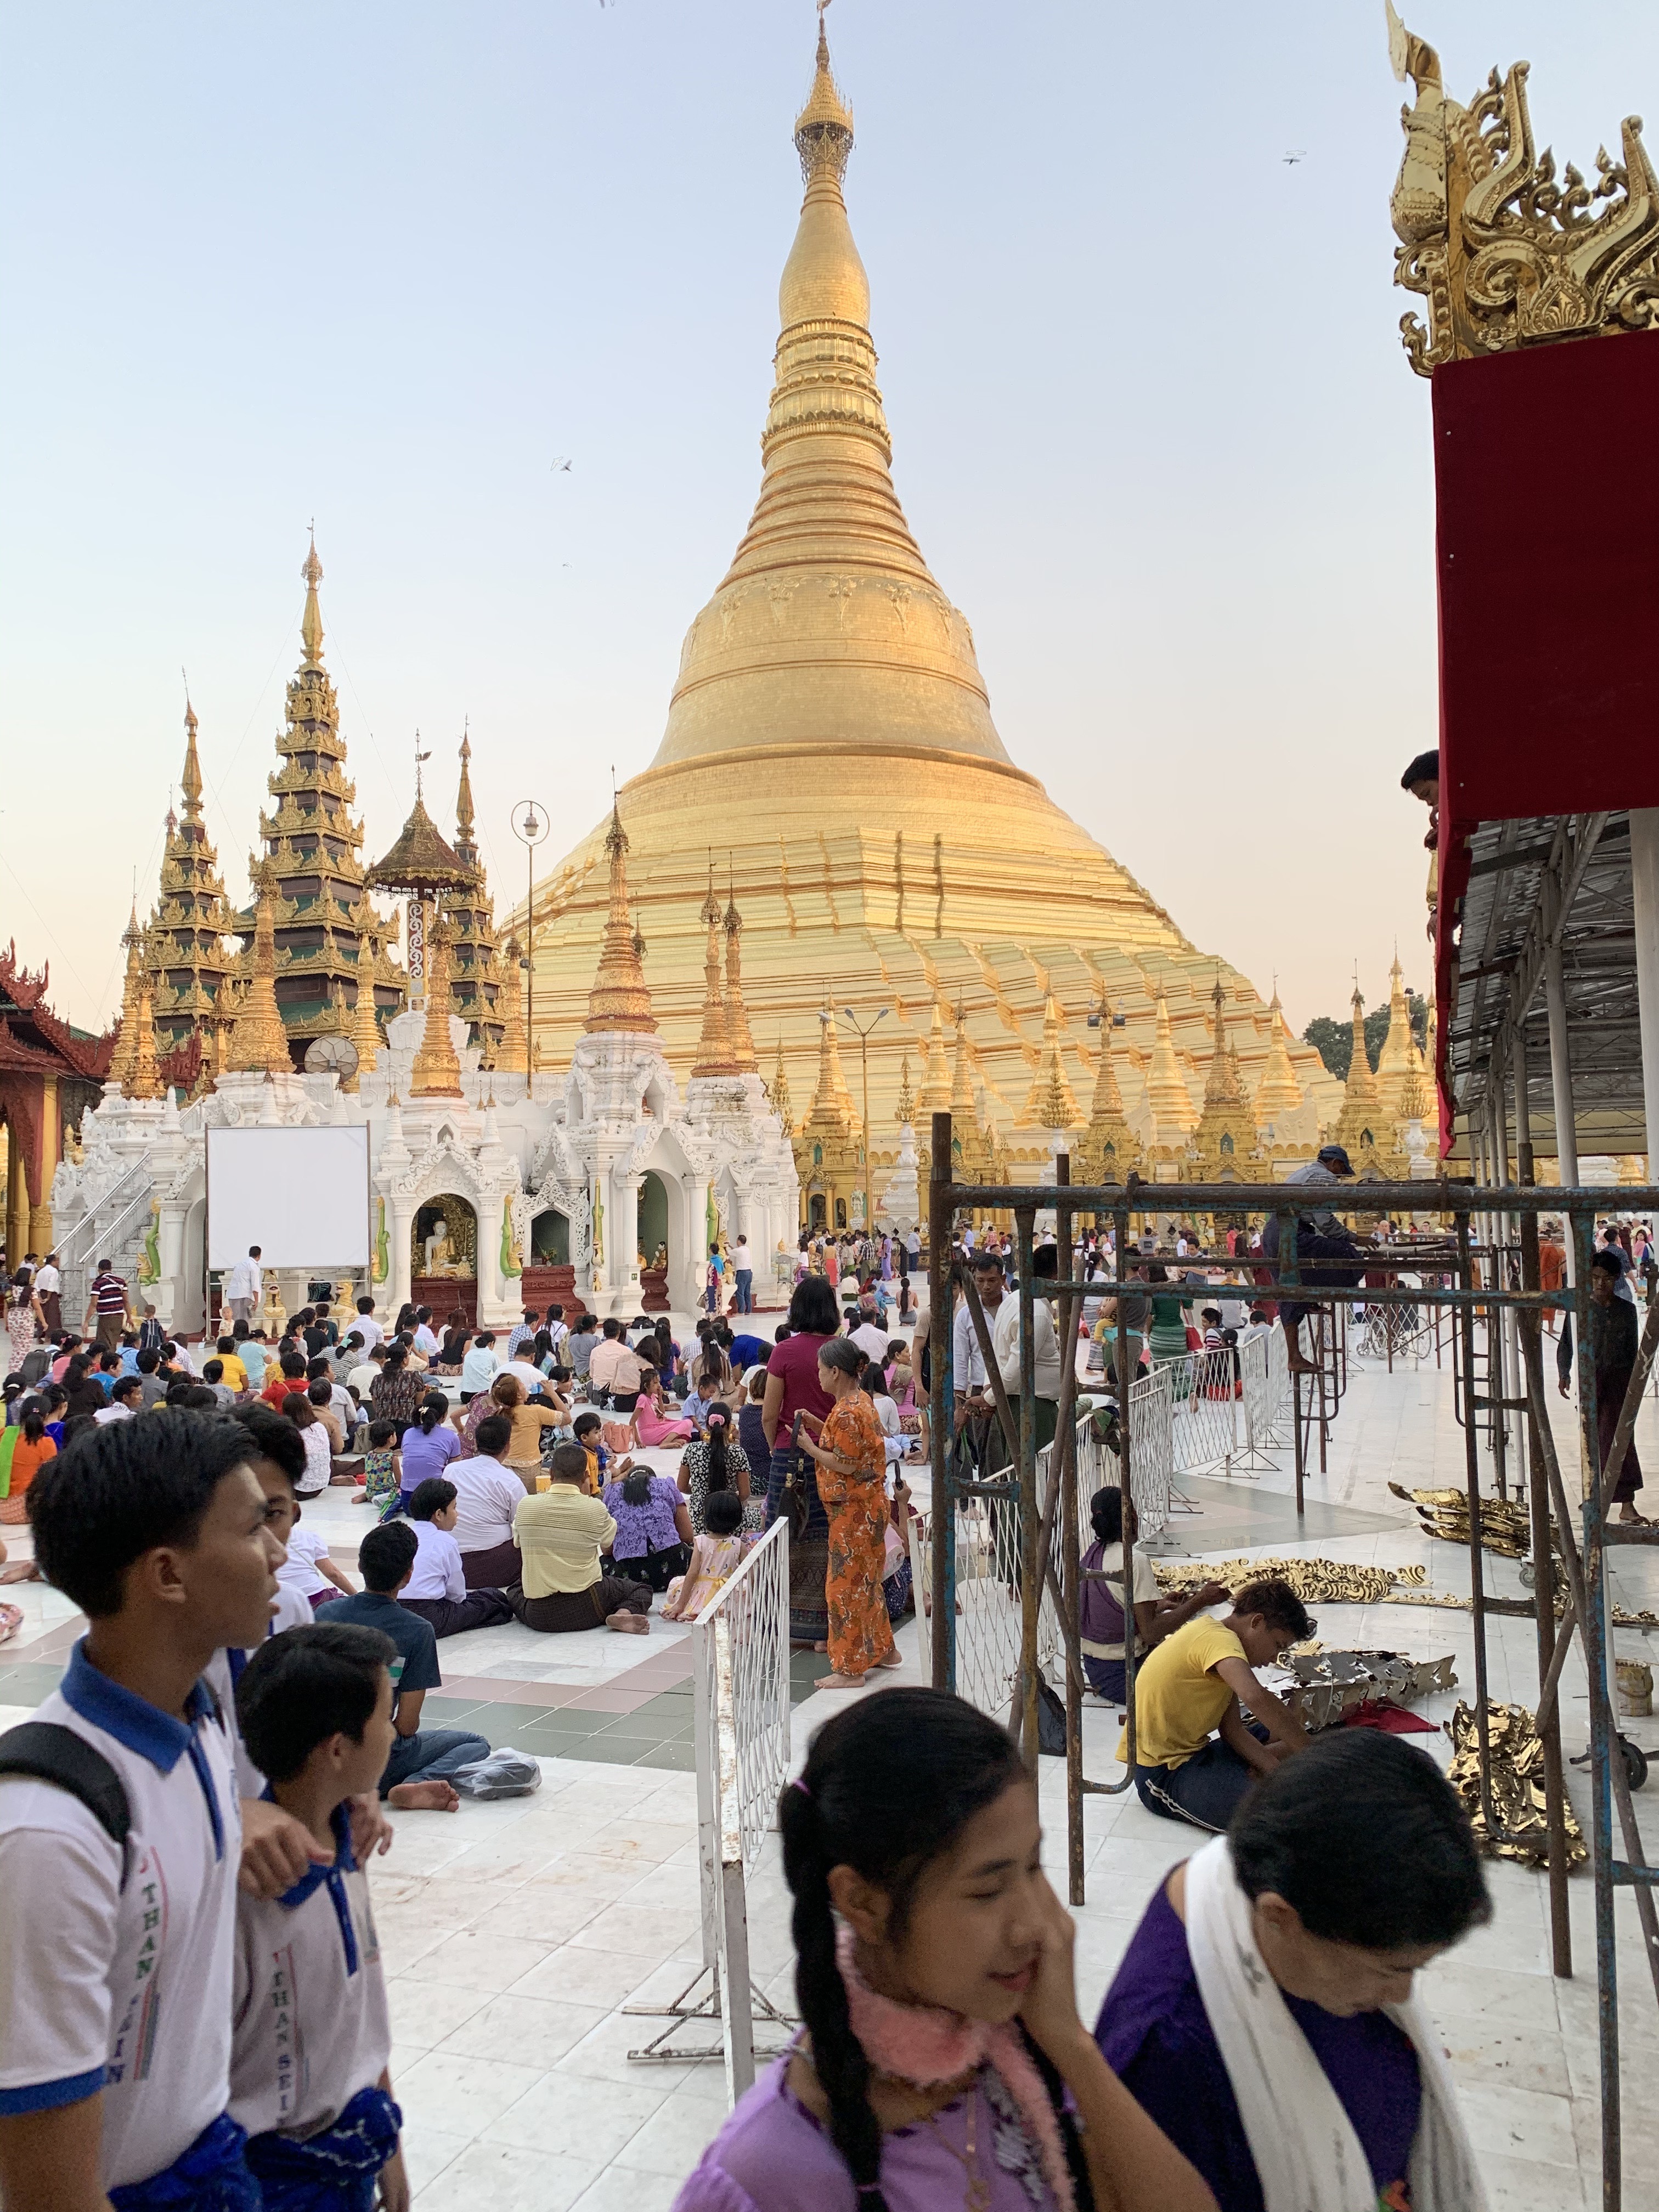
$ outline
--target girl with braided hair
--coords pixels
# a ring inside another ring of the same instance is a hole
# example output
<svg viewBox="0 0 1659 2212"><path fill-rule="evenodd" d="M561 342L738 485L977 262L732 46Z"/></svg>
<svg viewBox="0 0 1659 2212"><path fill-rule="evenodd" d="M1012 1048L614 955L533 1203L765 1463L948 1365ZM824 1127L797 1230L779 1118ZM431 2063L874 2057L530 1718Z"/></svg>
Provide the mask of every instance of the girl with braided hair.
<svg viewBox="0 0 1659 2212"><path fill-rule="evenodd" d="M743 2099L680 2191L674 2212L1216 2212L1211 2191L1111 2072L1079 2018L1073 1978L1073 1926L1042 1874L1036 1790L1005 1730L945 1692L901 1688L857 1701L818 1730L802 1775L779 1802L786 1875L793 1894L797 2002L805 2033Z"/></svg>

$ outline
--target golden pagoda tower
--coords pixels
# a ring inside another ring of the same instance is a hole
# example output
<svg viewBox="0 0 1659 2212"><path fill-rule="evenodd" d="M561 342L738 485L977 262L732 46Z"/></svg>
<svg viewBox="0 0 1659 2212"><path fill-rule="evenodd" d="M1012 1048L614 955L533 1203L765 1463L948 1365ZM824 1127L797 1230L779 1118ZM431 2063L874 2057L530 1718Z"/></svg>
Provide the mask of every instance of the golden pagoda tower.
<svg viewBox="0 0 1659 2212"><path fill-rule="evenodd" d="M632 856L667 1057L682 1082L699 1054L705 948L698 851L729 849L743 917L743 990L750 1024L806 1066L823 995L865 1020L883 1006L918 1010L969 996L970 1043L996 1098L1023 1099L1030 1079L1024 1041L1042 1010L1030 977L1041 973L1061 1006L1091 1003L1103 978L1137 1038L1152 1043L1151 975L1207 990L1214 966L1125 870L1011 757L994 720L969 625L924 559L899 500L870 323L870 290L844 198L854 128L820 28L809 94L793 129L805 191L779 293L779 325L757 498L727 570L686 633L660 745L649 768L626 784ZM603 821L544 875L535 891L536 1004L550 1057L571 1050L605 907ZM899 1057L884 1054L871 1066L871 1122L893 1125ZM915 1066L920 1114L949 1103L942 1042L938 1063ZM1296 1066L1333 1112L1339 1092L1310 1048L1295 1048ZM1245 1045L1252 1079L1266 1051Z"/></svg>
<svg viewBox="0 0 1659 2212"><path fill-rule="evenodd" d="M1414 1048L1408 1005L1403 984L1402 971L1396 950L1390 973L1389 1024L1380 1053L1376 1076L1377 1091L1385 1115L1395 1121L1404 1117L1402 1100L1412 1070Z"/></svg>
<svg viewBox="0 0 1659 2212"><path fill-rule="evenodd" d="M1043 1020L1044 1040L1041 1061L1017 1125L1060 1132L1082 1128L1085 1121L1064 1069L1060 1032L1060 1012L1051 992L1045 996Z"/></svg>
<svg viewBox="0 0 1659 2212"><path fill-rule="evenodd" d="M927 1115L948 1109L951 1103L951 1079L950 1063L945 1052L940 1004L935 997L932 1006L931 1020L922 1082L915 1101L917 1113Z"/></svg>
<svg viewBox="0 0 1659 2212"><path fill-rule="evenodd" d="M1304 1094L1286 1045L1283 1011L1275 983L1270 1006L1270 1039L1267 1061L1255 1091L1253 1105L1258 1130L1265 1132L1269 1126L1303 1106Z"/></svg>
<svg viewBox="0 0 1659 2212"><path fill-rule="evenodd" d="M959 1000L953 1014L956 1032L950 1102L953 1171L958 1179L973 1182L1000 1180L1003 1151L988 1106L975 1097L965 1004Z"/></svg>
<svg viewBox="0 0 1659 2212"><path fill-rule="evenodd" d="M726 935L726 1012L728 1042L736 1070L744 1073L757 1072L758 1063L742 989L740 943L743 923L729 880L728 902L723 920Z"/></svg>
<svg viewBox="0 0 1659 2212"><path fill-rule="evenodd" d="M141 944L131 1069L122 1086L124 1096L137 1100L154 1100L161 1097L163 1087L158 1073L151 977L154 950L146 935Z"/></svg>
<svg viewBox="0 0 1659 2212"><path fill-rule="evenodd" d="M852 1200L861 1189L864 1168L864 1134L842 1068L834 1010L826 996L819 1013L820 1034L817 1079L806 1115L791 1137L807 1225L843 1230L852 1223Z"/></svg>
<svg viewBox="0 0 1659 2212"><path fill-rule="evenodd" d="M608 860L609 900L599 965L589 994L585 1033L615 1031L656 1033L657 1025L642 969L643 939L631 922L626 862L630 842L621 823L616 802L604 844ZM532 1066L537 1058L532 1038Z"/></svg>
<svg viewBox="0 0 1659 2212"><path fill-rule="evenodd" d="M126 952L119 1024L105 1082L125 1096L136 1059L143 968L143 936L137 914L135 896L128 925L120 940Z"/></svg>
<svg viewBox="0 0 1659 2212"><path fill-rule="evenodd" d="M447 921L441 910L434 920L427 944L428 973L424 1025L421 1043L412 1063L410 1097L462 1097L459 1062L449 1028L453 1010L450 931Z"/></svg>
<svg viewBox="0 0 1659 2212"><path fill-rule="evenodd" d="M909 1058L907 1053L902 1058L900 1088L896 1105L896 1117L901 1127L914 1126L917 1108L911 1089Z"/></svg>
<svg viewBox="0 0 1659 2212"><path fill-rule="evenodd" d="M500 986L495 1004L501 1021L501 1039L495 1048L494 1066L497 1073L528 1074L528 1048L525 1025L520 964L523 954L516 937L509 936L502 952L500 966Z"/></svg>
<svg viewBox="0 0 1659 2212"><path fill-rule="evenodd" d="M453 851L471 873L471 881L443 894L441 906L451 934L453 1011L470 1024L470 1042L480 1048L484 1065L499 1066L498 1048L502 1030L499 1003L501 979L492 902L489 896L486 875L476 841L474 805L470 781L470 737L465 732L459 746L460 768L456 804L456 833Z"/></svg>
<svg viewBox="0 0 1659 2212"><path fill-rule="evenodd" d="M343 944L367 931L373 948L375 998L383 1014L395 1012L404 1001L404 977L384 952L397 930L377 915L365 892L360 852L364 832L349 811L356 793L344 770L346 756L334 688L323 661L323 631L317 590L323 575L313 540L301 574L307 589L301 626L302 658L287 688L284 730L276 741L282 765L267 778L276 811L259 815L259 830L275 877L273 925L280 968L276 1001L287 1033L296 1042L333 1032L336 1014L332 986L337 978L356 993L359 968ZM255 917L246 909L229 926L246 940L252 939Z"/></svg>
<svg viewBox="0 0 1659 2212"><path fill-rule="evenodd" d="M244 954L243 987L237 999L234 1022L224 1060L229 1072L291 1073L294 1064L280 1011L275 981L278 963L275 919L281 894L276 866L268 855L257 860L250 857L250 873L255 894L251 949Z"/></svg>
<svg viewBox="0 0 1659 2212"><path fill-rule="evenodd" d="M1352 996L1352 1030L1350 1067L1345 1087L1342 1107L1331 1138L1347 1150L1357 1174L1361 1164L1356 1154L1387 1149L1392 1139L1392 1130L1380 1099L1376 1078L1370 1066L1364 1036L1364 1000L1356 983Z"/></svg>
<svg viewBox="0 0 1659 2212"><path fill-rule="evenodd" d="M722 994L722 912L714 890L713 862L710 859L707 894L700 915L707 932L702 1029L697 1055L692 1068L693 1078L722 1076L735 1073L735 1061L727 1027L726 1012Z"/></svg>
<svg viewBox="0 0 1659 2212"><path fill-rule="evenodd" d="M1256 1150L1257 1133L1255 1118L1243 1088L1238 1061L1227 1040L1225 994L1218 971L1212 992L1214 1039L1202 1107L1192 1142L1200 1161L1194 1180L1231 1177Z"/></svg>
<svg viewBox="0 0 1659 2212"><path fill-rule="evenodd" d="M772 1109L778 1115L785 1137L793 1136L793 1125L790 1095L781 1037L778 1043L774 1074L767 1091Z"/></svg>
<svg viewBox="0 0 1659 2212"><path fill-rule="evenodd" d="M201 1037L204 1066L210 1073L217 1066L228 1021L221 998L237 963L224 942L234 923L203 817L203 781L198 750L198 720L187 698L185 714L186 747L180 785L181 813L168 815L158 899L149 928L158 1051L165 1057L186 1045L192 1035Z"/></svg>
<svg viewBox="0 0 1659 2212"><path fill-rule="evenodd" d="M1127 1119L1112 1058L1113 1008L1103 992L1098 1016L1101 1041L1088 1125L1072 1147L1073 1181L1082 1182L1121 1182L1140 1166L1145 1149Z"/></svg>
<svg viewBox="0 0 1659 2212"><path fill-rule="evenodd" d="M1161 981L1157 989L1155 1006L1155 1041L1146 1085L1147 1102L1153 1116L1158 1146L1182 1147L1195 1130L1200 1118L1175 1054L1166 993Z"/></svg>
<svg viewBox="0 0 1659 2212"><path fill-rule="evenodd" d="M374 1069L382 1042L377 1018L374 985L374 954L373 940L368 930L360 930L357 938L357 973L360 980L355 991L349 1033L358 1055L358 1067L349 1088L356 1088L358 1077Z"/></svg>

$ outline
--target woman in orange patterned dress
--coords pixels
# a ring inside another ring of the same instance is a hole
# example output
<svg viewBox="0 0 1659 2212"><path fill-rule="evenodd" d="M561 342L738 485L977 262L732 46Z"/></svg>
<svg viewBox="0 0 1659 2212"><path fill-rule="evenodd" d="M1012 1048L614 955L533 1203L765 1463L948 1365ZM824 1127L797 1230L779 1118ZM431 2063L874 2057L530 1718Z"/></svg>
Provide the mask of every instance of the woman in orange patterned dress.
<svg viewBox="0 0 1659 2212"><path fill-rule="evenodd" d="M882 1588L887 1510L884 1438L871 1400L860 1385L866 1357L850 1339L833 1336L821 1346L818 1355L819 1383L835 1403L821 1422L804 1412L797 1415L793 1441L817 1463L817 1491L829 1518L828 1644L833 1671L823 1679L826 1686L855 1687L873 1667L898 1668L902 1662L894 1644ZM818 1432L817 1443L802 1431L809 1425Z"/></svg>

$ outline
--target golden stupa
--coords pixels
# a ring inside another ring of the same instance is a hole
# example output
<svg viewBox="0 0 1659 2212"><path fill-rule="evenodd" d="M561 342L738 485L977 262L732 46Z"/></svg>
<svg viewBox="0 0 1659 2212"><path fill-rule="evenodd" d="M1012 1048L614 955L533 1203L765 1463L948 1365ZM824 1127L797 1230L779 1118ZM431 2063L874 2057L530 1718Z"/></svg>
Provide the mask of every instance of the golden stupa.
<svg viewBox="0 0 1659 2212"><path fill-rule="evenodd" d="M617 795L655 1027L683 1079L700 1058L713 942L710 860L726 877L742 919L742 992L754 1035L775 1039L794 1097L810 1096L822 1054L821 1009L852 1007L860 1029L889 1007L869 1043L871 1152L877 1164L896 1154L902 1062L935 1075L945 1016L960 1008L974 1084L1013 1171L1047 1164L1052 1150L1027 1101L1091 1096L1098 1051L1088 1020L1104 994L1123 1020L1112 1049L1127 1115L1141 1127L1155 1044L1164 1086L1176 1073L1190 1088L1182 1134L1196 1125L1212 1051L1211 1001L1218 971L1140 886L1011 758L994 726L969 624L937 583L908 527L890 473L890 448L869 325L870 289L842 198L854 121L836 83L821 19L813 83L793 132L805 185L798 232L781 280L779 334L758 501L729 570L689 630L656 758ZM538 884L534 902L535 1024L542 1066L562 1066L583 1027L607 916L606 822ZM1251 984L1222 964L1228 1031L1248 1090L1267 1066L1269 1011ZM1341 1093L1310 1047L1289 1048L1304 1090L1334 1115ZM522 905L510 926L526 939Z"/></svg>

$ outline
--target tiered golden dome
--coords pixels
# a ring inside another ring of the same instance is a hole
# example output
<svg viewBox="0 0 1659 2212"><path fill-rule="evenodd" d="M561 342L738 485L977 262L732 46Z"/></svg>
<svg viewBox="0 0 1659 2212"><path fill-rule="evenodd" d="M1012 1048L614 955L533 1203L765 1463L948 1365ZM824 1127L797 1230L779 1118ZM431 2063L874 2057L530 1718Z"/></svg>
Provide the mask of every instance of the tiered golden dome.
<svg viewBox="0 0 1659 2212"><path fill-rule="evenodd" d="M662 740L651 766L620 793L655 1023L682 1077L697 1057L707 995L706 854L727 851L743 922L743 994L752 1029L778 1037L798 1096L808 1092L823 1050L820 1006L893 1010L870 1052L871 1118L878 1163L895 1117L903 1057L920 1071L918 1143L945 1074L939 1007L964 1006L963 1050L1012 1163L1047 1161L1049 1140L1039 1127L1016 1128L1036 1078L1050 1107L1091 1095L1097 1073L1087 1018L1105 993L1122 1016L1115 1064L1132 1120L1145 1115L1145 1081L1156 1043L1164 1106L1190 1132L1212 1048L1205 1014L1217 963L1201 954L1132 877L1010 759L993 720L970 628L925 562L898 501L870 329L868 280L848 223L842 188L853 128L820 34L814 78L795 131L806 190L780 290L780 325L758 499L727 573L687 633ZM544 1063L560 1065L582 1030L602 937L615 975L603 823L537 886L533 933L520 910L513 925L535 951L535 1024ZM1231 1030L1248 1089L1268 1059L1268 1010L1246 981L1222 965ZM1300 1081L1334 1114L1338 1091L1309 1047L1289 1047Z"/></svg>

